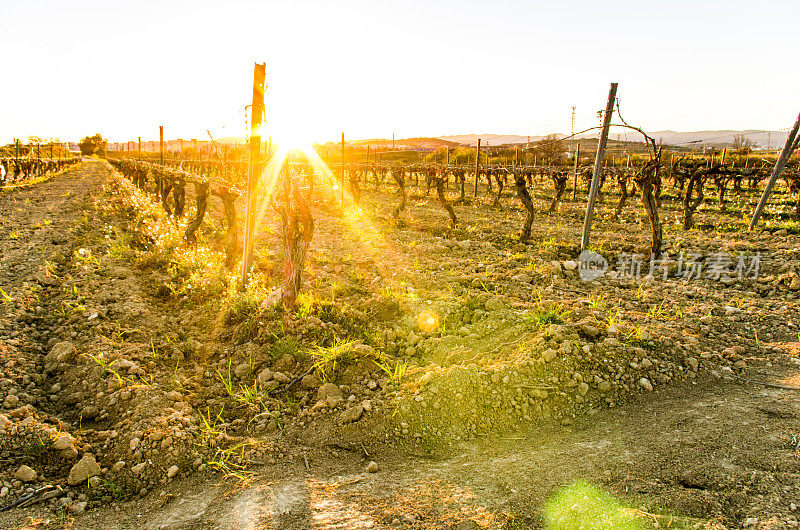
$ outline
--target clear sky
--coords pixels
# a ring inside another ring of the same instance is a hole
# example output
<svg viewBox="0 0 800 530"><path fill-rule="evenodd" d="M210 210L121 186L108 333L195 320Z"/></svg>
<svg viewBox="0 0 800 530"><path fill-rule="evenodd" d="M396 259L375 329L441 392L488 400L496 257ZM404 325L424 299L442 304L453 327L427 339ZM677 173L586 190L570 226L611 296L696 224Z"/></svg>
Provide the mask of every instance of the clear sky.
<svg viewBox="0 0 800 530"><path fill-rule="evenodd" d="M777 129L790 127L800 108L800 74L795 57L800 41L800 1L619 1L571 0L551 1L309 1L171 1L3 1L0 11L0 143L33 135L73 140L98 132L113 141L157 138L158 124L164 124L166 138L207 139L206 129L216 137L244 134L244 106L251 102L253 62L267 62L266 114L273 131L303 127L315 141L334 140L343 130L348 138L427 136L468 133L539 134L570 131L570 106L576 105L577 127L597 125L596 112L604 106L610 81L620 82L618 94L626 120L650 130Z"/></svg>

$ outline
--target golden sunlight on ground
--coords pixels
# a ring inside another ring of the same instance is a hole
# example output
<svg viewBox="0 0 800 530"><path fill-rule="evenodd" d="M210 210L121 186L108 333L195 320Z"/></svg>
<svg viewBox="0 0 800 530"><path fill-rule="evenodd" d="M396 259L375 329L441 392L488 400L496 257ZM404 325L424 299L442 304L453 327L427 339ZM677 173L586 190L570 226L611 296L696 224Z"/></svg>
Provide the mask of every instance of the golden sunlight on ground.
<svg viewBox="0 0 800 530"><path fill-rule="evenodd" d="M227 517L226 527L235 527L244 530L291 528L319 528L323 529L344 528L374 528L376 524L371 513L362 511L356 503L340 495L338 491L342 483L336 480L324 481L309 479L304 484L299 481L281 485L269 484L239 491L234 508Z"/></svg>
<svg viewBox="0 0 800 530"><path fill-rule="evenodd" d="M285 141L277 144L277 149L269 160L260 177L258 187L260 199L257 214L256 227L262 222L272 208L273 193L283 170L294 172L296 167L284 164L287 160L304 159L308 162L313 170L313 178L318 188L322 190L323 197L327 197L341 211L345 229L359 244L359 252L376 263L381 275L387 282L388 287L392 289L399 287L393 279L397 271L405 269L408 265L406 258L389 245L384 236L355 201L346 186L343 195L338 182L339 178L322 159L311 145L300 140L303 136L299 130L287 133ZM438 325L438 320L429 324L433 330ZM304 177L300 175L290 175L294 178Z"/></svg>
<svg viewBox="0 0 800 530"><path fill-rule="evenodd" d="M498 528L501 524L478 500L471 489L433 478L392 488L392 492L378 492L363 482L363 478L357 475L346 475L328 480L310 478L293 480L282 484L271 483L231 492L236 498L233 508L222 521L225 527L253 530L287 528L354 529L404 525L411 528L438 527L452 527L464 522L472 523L470 528Z"/></svg>

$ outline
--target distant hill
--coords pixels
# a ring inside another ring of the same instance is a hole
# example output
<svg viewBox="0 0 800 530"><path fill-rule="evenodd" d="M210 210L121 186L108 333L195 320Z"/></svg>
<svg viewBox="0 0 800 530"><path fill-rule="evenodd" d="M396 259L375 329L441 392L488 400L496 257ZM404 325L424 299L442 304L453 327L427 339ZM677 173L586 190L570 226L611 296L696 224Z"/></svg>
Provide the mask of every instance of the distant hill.
<svg viewBox="0 0 800 530"><path fill-rule="evenodd" d="M727 146L733 143L735 135L742 134L753 142L757 147L781 148L786 141L787 131L781 131L745 130L741 131L731 130L718 130L683 132L665 130L663 131L647 131L649 135L657 140L669 145L698 146ZM458 143L464 145L475 146L479 137L482 144L492 146L527 143L528 139L532 142L541 140L544 136L532 136L489 134L467 134L463 135L452 135L439 137L440 139ZM635 131L613 127L608 137L613 140L626 141L642 141L642 136ZM580 138L597 138L598 131L578 136ZM559 134L560 138L567 135Z"/></svg>
<svg viewBox="0 0 800 530"><path fill-rule="evenodd" d="M445 138L419 137L414 138L396 139L394 141L390 139L375 139L357 140L349 142L347 144L360 145L364 145L390 147L394 144L396 148L420 148L435 149L441 147L447 147L451 148L460 145L460 142L449 140Z"/></svg>
<svg viewBox="0 0 800 530"><path fill-rule="evenodd" d="M483 146L495 146L513 144L525 144L530 137L530 142L541 140L544 136L529 136L490 134L467 134L463 135L455 135L438 137L441 139L457 143L457 144L475 146L479 137Z"/></svg>
<svg viewBox="0 0 800 530"><path fill-rule="evenodd" d="M668 130L656 131L647 131L649 135L665 144L690 148L706 146L725 147L732 145L735 135L742 134L758 147L781 148L786 141L787 131L750 130L713 130L686 132ZM393 140L397 149L415 149L432 150L441 147L455 147L459 145L475 146L479 137L483 146L518 145L541 140L544 136L527 136L507 134L487 134L476 134L451 135L436 137L418 137ZM608 138L613 141L626 142L642 142L642 137L638 132L619 128L612 128ZM353 140L347 141L347 145L365 145L385 147L392 147L392 139L375 139ZM234 137L215 138L216 144L243 144L247 139ZM597 138L598 130L578 136L583 139ZM209 139L200 139L198 143L204 145L209 143ZM184 140L186 146L191 146L191 140ZM557 134L562 138L568 136L564 134Z"/></svg>
<svg viewBox="0 0 800 530"><path fill-rule="evenodd" d="M666 131L647 132L657 140L662 140L665 144L690 146L694 145L729 146L734 142L734 136L739 134L743 135L757 146L775 148L782 147L787 137L787 131L739 130L718 130L687 132ZM630 134L627 135L631 139Z"/></svg>

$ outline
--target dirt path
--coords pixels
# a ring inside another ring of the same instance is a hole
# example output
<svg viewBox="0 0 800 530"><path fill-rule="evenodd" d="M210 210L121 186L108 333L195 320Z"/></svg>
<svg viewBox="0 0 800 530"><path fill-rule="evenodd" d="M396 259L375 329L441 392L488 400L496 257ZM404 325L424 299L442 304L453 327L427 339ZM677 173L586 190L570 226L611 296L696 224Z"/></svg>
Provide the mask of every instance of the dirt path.
<svg viewBox="0 0 800 530"><path fill-rule="evenodd" d="M731 371L715 368L694 380L682 381L636 396L632 402L567 421L460 444L436 459L411 455L385 447L366 456L361 448L298 444L274 453L275 465L254 464L237 479L201 471L172 481L155 474L138 500L122 502L104 492L89 499L100 507L80 514L42 505L0 513L0 527L147 528L535 528L544 525L544 507L556 492L575 481L585 481L615 495L644 526L683 527L796 526L800 496L800 392L741 382ZM152 334L165 334L182 322L187 330L203 327L156 298L152 271L125 267L123 261L110 259L100 275L91 256L112 255L110 240L120 236L94 216L103 185L111 183L108 165L89 161L31 189L0 195L0 286L6 294L0 309L0 360L4 366L1 384L4 410L20 423L26 420L25 404L35 409L40 424L75 433L79 452L109 453L105 461L127 460L129 465L142 455L121 454L112 441L119 434L125 454L131 433L111 431L115 424L147 432L151 424L114 423L113 416L125 408L98 398L99 408L87 422L80 388L61 389L59 377L43 369L43 357L58 341L69 340L82 351L122 350L136 354L149 349ZM63 478L71 464L5 443L0 436L0 488L8 488L0 503L35 486ZM753 351L742 351L748 365L743 377L800 387L800 371L789 348L759 351L758 339L742 338L755 344ZM137 412L180 409L181 395L165 404L155 390L136 392ZM36 467L40 476L31 484L16 484L11 476L21 463ZM775 343L797 344L779 317L765 324L776 328ZM428 260L427 238L406 231L400 236L425 243L409 253ZM320 260L311 282L329 283L328 265ZM721 345L731 338L722 321L710 336ZM85 367L62 376L80 375L74 386L84 385L92 371ZM79 489L70 494L71 505L78 504L91 492ZM431 271L452 257L431 258ZM107 394L116 393L111 375L100 374L108 380ZM194 371L174 368L187 382ZM124 223L125 219L111 212L109 222ZM398 243L399 260L406 260L405 246ZM366 472L369 461L378 463L378 472ZM760 307L752 313L761 321L767 316ZM587 502L584 489L572 506Z"/></svg>
<svg viewBox="0 0 800 530"><path fill-rule="evenodd" d="M714 380L662 390L618 409L602 412L568 427L544 428L506 439L493 439L459 447L453 455L437 460L386 453L366 457L345 451L308 451L309 471L302 460L256 469L249 483L229 482L214 486L200 476L154 494L144 502L121 505L120 511L102 510L76 520L76 528L295 528L535 528L543 526L543 506L556 490L576 481L586 481L614 494L628 507L641 510L638 515L644 527L692 528L696 527L735 528L754 517L763 527L778 528L796 525L798 513L790 508L800 502L800 408L796 391ZM380 472L365 472L368 459L379 462ZM796 366L783 368L794 375L790 383L800 380Z"/></svg>

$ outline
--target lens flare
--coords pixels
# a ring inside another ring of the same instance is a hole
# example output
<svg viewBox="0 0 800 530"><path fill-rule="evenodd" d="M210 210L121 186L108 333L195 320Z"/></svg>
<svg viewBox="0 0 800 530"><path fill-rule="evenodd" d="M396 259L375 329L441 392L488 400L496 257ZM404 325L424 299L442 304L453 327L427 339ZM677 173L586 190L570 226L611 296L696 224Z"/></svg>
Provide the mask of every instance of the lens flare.
<svg viewBox="0 0 800 530"><path fill-rule="evenodd" d="M417 325L419 329L426 333L431 333L437 329L439 325L439 315L431 311L422 311L417 317Z"/></svg>

